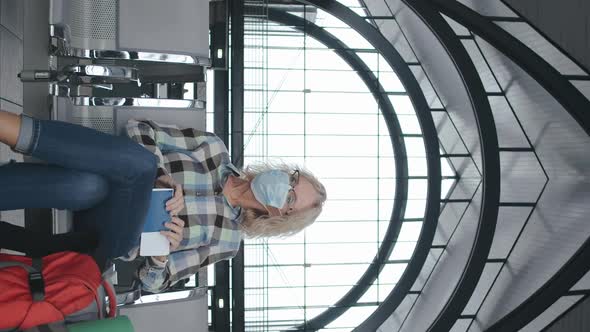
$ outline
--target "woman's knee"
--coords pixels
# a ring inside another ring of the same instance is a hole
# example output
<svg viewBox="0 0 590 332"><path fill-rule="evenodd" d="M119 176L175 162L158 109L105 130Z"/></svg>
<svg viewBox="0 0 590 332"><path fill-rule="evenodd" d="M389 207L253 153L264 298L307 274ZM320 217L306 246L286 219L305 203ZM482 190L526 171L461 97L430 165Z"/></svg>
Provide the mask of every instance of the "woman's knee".
<svg viewBox="0 0 590 332"><path fill-rule="evenodd" d="M76 211L90 208L96 205L104 199L105 199L108 194L109 188L109 184L102 176L90 173L80 173L75 177L77 178L73 185L70 204L71 205L70 209Z"/></svg>
<svg viewBox="0 0 590 332"><path fill-rule="evenodd" d="M125 160L127 161L125 164L125 172L127 179L133 182L140 178L145 178L150 180L148 181L153 181L157 171L158 160L157 156L135 142L128 140L130 145L126 152Z"/></svg>
<svg viewBox="0 0 590 332"><path fill-rule="evenodd" d="M135 154L133 162L133 168L135 176L139 178L144 178L154 181L157 171L158 160L157 156L147 150L142 148L143 149L142 153Z"/></svg>

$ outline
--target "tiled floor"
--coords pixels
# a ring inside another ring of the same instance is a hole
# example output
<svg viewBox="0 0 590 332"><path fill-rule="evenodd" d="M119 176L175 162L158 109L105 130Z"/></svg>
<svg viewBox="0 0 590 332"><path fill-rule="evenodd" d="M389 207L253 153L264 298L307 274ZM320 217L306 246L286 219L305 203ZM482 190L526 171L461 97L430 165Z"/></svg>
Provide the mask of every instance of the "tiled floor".
<svg viewBox="0 0 590 332"><path fill-rule="evenodd" d="M0 0L0 108L4 110L19 114L23 111L23 87L17 75L23 69L23 21L24 3L19 0ZM0 219L19 225L24 226L24 210L16 210L14 211L4 211L0 212ZM12 159L19 161L23 160L23 156L13 152L5 145L0 142L0 163L8 161Z"/></svg>

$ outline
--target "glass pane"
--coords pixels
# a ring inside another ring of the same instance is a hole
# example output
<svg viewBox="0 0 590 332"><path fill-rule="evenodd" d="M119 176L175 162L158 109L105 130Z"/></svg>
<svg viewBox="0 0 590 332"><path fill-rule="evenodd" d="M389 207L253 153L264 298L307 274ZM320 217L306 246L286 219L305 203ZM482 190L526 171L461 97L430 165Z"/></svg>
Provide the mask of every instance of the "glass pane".
<svg viewBox="0 0 590 332"><path fill-rule="evenodd" d="M305 100L303 92L295 92L273 91L274 92L269 92L267 106L268 104L268 112L284 113L285 112L304 112L304 100ZM245 92L245 97L248 93L250 92Z"/></svg>
<svg viewBox="0 0 590 332"><path fill-rule="evenodd" d="M313 307L309 308L309 307L305 309L307 319L311 319L314 317L315 317L327 309L327 306L320 306L318 307ZM332 330L328 330L328 331L333 332ZM346 331L349 332L350 332L350 330Z"/></svg>
<svg viewBox="0 0 590 332"><path fill-rule="evenodd" d="M410 259L415 249L416 243L417 242L397 242L391 254L389 259L392 260Z"/></svg>
<svg viewBox="0 0 590 332"><path fill-rule="evenodd" d="M426 154L423 139L420 137L405 137L406 152L408 156L417 157L425 157Z"/></svg>
<svg viewBox="0 0 590 332"><path fill-rule="evenodd" d="M350 332L351 330L351 328L326 328L318 330L318 332ZM311 317L313 316L309 316L309 314L308 313L308 317ZM308 312L311 311L310 309Z"/></svg>
<svg viewBox="0 0 590 332"><path fill-rule="evenodd" d="M304 245L287 245L269 244L267 248L267 252L269 264L304 264Z"/></svg>
<svg viewBox="0 0 590 332"><path fill-rule="evenodd" d="M308 69L331 70L345 70L350 71L351 67L339 56L333 50L329 49L322 50L306 50L305 57L305 63Z"/></svg>
<svg viewBox="0 0 590 332"><path fill-rule="evenodd" d="M359 33L352 29L348 28L326 28L326 31L330 33L343 42L346 46L350 48L361 49L374 49L368 41L362 37Z"/></svg>
<svg viewBox="0 0 590 332"><path fill-rule="evenodd" d="M420 235L420 234L422 227L422 222L403 222L402 225L399 236L398 237L398 241L417 241Z"/></svg>
<svg viewBox="0 0 590 332"><path fill-rule="evenodd" d="M360 7L359 1L357 0L337 0L338 2L347 7Z"/></svg>
<svg viewBox="0 0 590 332"><path fill-rule="evenodd" d="M373 220L377 220L378 208L377 200L336 200L328 199L325 204L322 213L317 220L320 221L350 221ZM357 213L363 210L362 214ZM391 210L391 204L388 208ZM329 188L326 188L328 192Z"/></svg>
<svg viewBox="0 0 590 332"><path fill-rule="evenodd" d="M304 54L303 49L298 47L291 49L283 49L271 48L267 49L267 62L266 66L269 68L288 69L304 69ZM302 41L298 36L296 41ZM285 37L289 39L291 37Z"/></svg>
<svg viewBox="0 0 590 332"><path fill-rule="evenodd" d="M425 210L426 200L408 200L407 202L405 214L404 218L423 218Z"/></svg>
<svg viewBox="0 0 590 332"><path fill-rule="evenodd" d="M336 286L340 285L345 286L350 286L356 283L369 265L367 264L359 264L351 265L343 264L341 265L334 265L328 266L312 265L306 269L306 282L308 286L320 286L318 285L327 286ZM333 276L339 276L336 278Z"/></svg>
<svg viewBox="0 0 590 332"><path fill-rule="evenodd" d="M408 264L406 263L390 263L385 265L379 275L379 283L388 284L394 284L398 282L406 268ZM395 253L395 248L394 251Z"/></svg>
<svg viewBox="0 0 590 332"><path fill-rule="evenodd" d="M258 267L254 267L249 265L248 264L244 271L245 288L261 288L265 286L265 277L264 279L265 272L262 266ZM249 255L251 253L245 253L245 255Z"/></svg>
<svg viewBox="0 0 590 332"><path fill-rule="evenodd" d="M308 287L306 290L306 298L308 306L313 306L317 305L328 306L333 304L345 295L348 290L350 290L350 286L325 286L323 287Z"/></svg>
<svg viewBox="0 0 590 332"><path fill-rule="evenodd" d="M306 243L334 243L339 242L343 243L360 242L377 242L377 229L378 225L377 222L366 221L350 222L323 222L317 221L306 229Z"/></svg>
<svg viewBox="0 0 590 332"><path fill-rule="evenodd" d="M305 311L303 308L295 309L273 308L269 308L269 310L263 314L262 311L258 311L250 312L251 318L250 319L246 318L246 331L260 331L261 328L268 326L268 328L275 331L283 329L285 325L290 326L301 324L304 320ZM269 324L274 324L276 327L269 326L264 322L267 320ZM253 322L249 324L248 322ZM249 313L247 310L246 313Z"/></svg>
<svg viewBox="0 0 590 332"><path fill-rule="evenodd" d="M422 133L419 122L416 116L412 115L398 115L398 120L400 123L401 128L403 133L406 134L420 134Z"/></svg>
<svg viewBox="0 0 590 332"><path fill-rule="evenodd" d="M389 221L391 217L393 209L394 204L394 200L381 199L377 202L379 202L378 206L379 210L379 220L384 220Z"/></svg>
<svg viewBox="0 0 590 332"><path fill-rule="evenodd" d="M304 266L276 266L270 265L267 270L267 275L265 279L268 287L272 287L291 286L291 287L304 286Z"/></svg>
<svg viewBox="0 0 590 332"><path fill-rule="evenodd" d="M343 243L339 244L307 244L306 249L306 254L307 262L313 264L350 263L369 263L377 251L377 243Z"/></svg>
<svg viewBox="0 0 590 332"><path fill-rule="evenodd" d="M267 126L268 134L304 134L304 114L289 114L269 113L266 118L267 118Z"/></svg>
<svg viewBox="0 0 590 332"><path fill-rule="evenodd" d="M379 58L377 53L373 52L357 52L356 55L359 56L371 71L375 72L379 70Z"/></svg>
<svg viewBox="0 0 590 332"><path fill-rule="evenodd" d="M395 186L396 180L394 179L383 179L383 178L379 180L379 199L394 199L395 195Z"/></svg>
<svg viewBox="0 0 590 332"><path fill-rule="evenodd" d="M358 179L333 179L327 178L322 181L325 186L330 188L330 199L374 199L378 192L378 185L380 186L382 182L377 179L368 179L364 178Z"/></svg>
<svg viewBox="0 0 590 332"><path fill-rule="evenodd" d="M410 157L412 158L408 158L408 165L409 175L412 176L427 176L427 169L426 158L424 157Z"/></svg>
<svg viewBox="0 0 590 332"><path fill-rule="evenodd" d="M267 76L262 76L259 70L246 70L244 72L245 84L247 84L249 88L255 87L261 89L267 89L271 91L278 90L294 90L298 91L303 90L304 86L303 82L304 70L267 69L265 75Z"/></svg>
<svg viewBox="0 0 590 332"><path fill-rule="evenodd" d="M384 284L380 283L378 287L379 287L379 301L382 302L384 301L391 292L395 286L397 284Z"/></svg>
<svg viewBox="0 0 590 332"><path fill-rule="evenodd" d="M214 118L213 113L207 113L206 116L206 131L211 132L215 131L214 130Z"/></svg>
<svg viewBox="0 0 590 332"><path fill-rule="evenodd" d="M391 72L395 72L386 60L381 54L378 55L379 59L379 71L382 72L386 72L384 71Z"/></svg>
<svg viewBox="0 0 590 332"><path fill-rule="evenodd" d="M410 99L408 96L394 95L390 95L388 96L394 108L394 109L397 114L415 114L415 111L412 104Z"/></svg>
<svg viewBox="0 0 590 332"><path fill-rule="evenodd" d="M359 306L357 307L353 307L349 309L343 314L338 318L331 323L326 326L329 328L335 328L342 327L351 328L355 328L374 312L378 306Z"/></svg>
<svg viewBox="0 0 590 332"><path fill-rule="evenodd" d="M354 13L360 16L362 16L367 15L367 11L364 8L360 7L353 7L351 8L350 8Z"/></svg>
<svg viewBox="0 0 590 332"><path fill-rule="evenodd" d="M444 176L454 176L456 175L450 164L448 159L446 158L441 158L441 175Z"/></svg>
<svg viewBox="0 0 590 332"><path fill-rule="evenodd" d="M345 92L368 92L368 89L355 71L312 71L306 71L306 88L307 88L313 91L322 91ZM331 82L328 84L325 82Z"/></svg>
<svg viewBox="0 0 590 332"><path fill-rule="evenodd" d="M378 166L378 158L360 157L312 157L306 157L306 167L313 170L314 174L320 178L329 177L336 177L351 178L358 177L358 173L350 170L376 170Z"/></svg>
<svg viewBox="0 0 590 332"><path fill-rule="evenodd" d="M326 12L318 8L315 24L322 27L348 27L346 24L337 18Z"/></svg>
<svg viewBox="0 0 590 332"><path fill-rule="evenodd" d="M307 36L305 40L305 47L308 49L327 49L327 47L322 43L316 39L310 36ZM316 20L316 26L318 22Z"/></svg>
<svg viewBox="0 0 590 332"><path fill-rule="evenodd" d="M381 221L379 221L379 241L380 243L383 242L384 236L385 236L387 231L391 224L390 218L391 213L389 216L381 216ZM385 221L382 220L387 220Z"/></svg>
<svg viewBox="0 0 590 332"><path fill-rule="evenodd" d="M408 182L408 199L426 199L427 192L428 188L427 180L425 179L410 179Z"/></svg>
<svg viewBox="0 0 590 332"><path fill-rule="evenodd" d="M305 104L307 113L359 113L364 114L368 113L373 114L378 114L378 107L376 101L370 93L349 93L327 92L324 93L312 92L305 95L306 97Z"/></svg>
<svg viewBox="0 0 590 332"><path fill-rule="evenodd" d="M302 48L304 44L304 38L302 33L296 32L288 32L290 33L275 34L271 34L267 37L267 44L276 47L298 47Z"/></svg>
<svg viewBox="0 0 590 332"><path fill-rule="evenodd" d="M381 137L379 140L379 157L392 157L394 156L394 152L391 140L388 138Z"/></svg>
<svg viewBox="0 0 590 332"><path fill-rule="evenodd" d="M390 115L380 114L379 121L379 132L378 134L388 141L392 141L390 137L393 129L394 119L393 115ZM386 124L388 123L392 126L391 128ZM386 120L386 116L387 118L387 123Z"/></svg>
<svg viewBox="0 0 590 332"><path fill-rule="evenodd" d="M369 288L361 297L357 302L358 303L377 302L378 300L378 293L377 295L378 289L376 283L372 285Z"/></svg>
<svg viewBox="0 0 590 332"><path fill-rule="evenodd" d="M214 100L214 88L215 82L214 77L213 70L207 68L207 79L208 81L206 85L206 100ZM210 102L206 104L206 131L210 132L214 132L214 124L213 107L214 103Z"/></svg>
<svg viewBox="0 0 590 332"><path fill-rule="evenodd" d="M360 115L356 114L341 114L337 115L331 114L308 114L306 118L306 130L308 134L321 134L326 135L330 134L351 135L373 135L377 130L378 122L378 118L377 114L364 114Z"/></svg>
<svg viewBox="0 0 590 332"><path fill-rule="evenodd" d="M244 154L248 156L267 156L271 157L300 156L304 156L304 135L251 135L245 138L245 145Z"/></svg>
<svg viewBox="0 0 590 332"><path fill-rule="evenodd" d="M286 237L274 237L263 239L263 243L264 242L268 244L302 244L305 242L304 239L304 232L300 232L292 236Z"/></svg>
<svg viewBox="0 0 590 332"><path fill-rule="evenodd" d="M379 81L386 92L405 92L405 89L402 84L397 75L393 72L380 72L378 78Z"/></svg>
<svg viewBox="0 0 590 332"><path fill-rule="evenodd" d="M379 176L382 178L393 178L396 176L395 173L395 161L393 157L389 157L381 156L379 158Z"/></svg>
<svg viewBox="0 0 590 332"><path fill-rule="evenodd" d="M305 302L304 301L304 287L293 287L291 288L268 288L266 292L268 304L269 307L303 307Z"/></svg>
<svg viewBox="0 0 590 332"><path fill-rule="evenodd" d="M332 156L336 157L353 156L368 157L373 156L377 156L378 140L376 136L314 136L308 135L305 140L306 146L306 154L309 156ZM348 173L355 173L355 177L359 175L354 172L351 172L352 168L348 164L345 168ZM342 168L342 165L338 166Z"/></svg>
<svg viewBox="0 0 590 332"><path fill-rule="evenodd" d="M255 112L257 113L249 112L244 114L244 128L246 135L259 134L263 134L267 131L268 123L268 117L263 113Z"/></svg>
<svg viewBox="0 0 590 332"><path fill-rule="evenodd" d="M456 180L450 179L444 179L446 180L442 180L441 187L441 198L446 198L448 194Z"/></svg>

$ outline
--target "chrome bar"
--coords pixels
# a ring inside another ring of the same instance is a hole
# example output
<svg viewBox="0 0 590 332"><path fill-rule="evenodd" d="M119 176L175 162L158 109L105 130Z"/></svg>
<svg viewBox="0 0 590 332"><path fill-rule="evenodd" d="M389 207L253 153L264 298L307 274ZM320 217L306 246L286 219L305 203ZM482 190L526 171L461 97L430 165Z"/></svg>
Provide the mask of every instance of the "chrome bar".
<svg viewBox="0 0 590 332"><path fill-rule="evenodd" d="M58 25L50 25L50 36L52 40L52 46L51 55L96 59L132 60L144 61L159 62L187 64L205 66L210 66L211 62L209 58L189 55L177 54L128 51L102 50L88 49L82 49L71 47L70 46L63 28Z"/></svg>
<svg viewBox="0 0 590 332"><path fill-rule="evenodd" d="M130 81L139 82L139 71L135 68L122 66L104 65L96 65L74 65L65 67L62 71L66 74L72 74L80 77L99 78L103 78L105 82L108 81L123 81L128 82Z"/></svg>
<svg viewBox="0 0 590 332"><path fill-rule="evenodd" d="M141 107L164 108L205 108L205 102L201 100L166 99L144 98L111 97L78 97L71 97L74 106L132 106Z"/></svg>

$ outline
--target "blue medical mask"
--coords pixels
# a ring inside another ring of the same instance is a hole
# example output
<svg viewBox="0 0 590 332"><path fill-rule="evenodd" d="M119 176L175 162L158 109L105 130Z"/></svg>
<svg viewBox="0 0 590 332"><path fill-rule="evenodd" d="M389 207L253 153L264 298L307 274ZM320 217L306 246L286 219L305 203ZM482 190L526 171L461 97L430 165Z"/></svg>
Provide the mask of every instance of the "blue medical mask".
<svg viewBox="0 0 590 332"><path fill-rule="evenodd" d="M288 194L291 187L289 181L289 175L283 171L275 170L266 171L259 174L252 180L250 186L257 201L266 206L270 206L281 209L285 205Z"/></svg>

